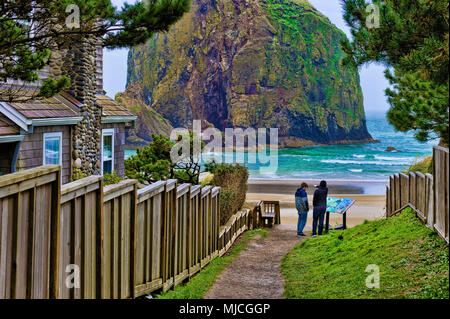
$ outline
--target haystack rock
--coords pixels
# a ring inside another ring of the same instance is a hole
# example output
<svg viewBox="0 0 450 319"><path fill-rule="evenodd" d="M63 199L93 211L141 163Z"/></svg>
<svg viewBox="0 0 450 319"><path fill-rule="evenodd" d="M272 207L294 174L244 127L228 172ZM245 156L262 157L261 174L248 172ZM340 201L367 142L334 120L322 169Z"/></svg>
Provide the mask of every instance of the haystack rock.
<svg viewBox="0 0 450 319"><path fill-rule="evenodd" d="M204 126L213 126L222 130L227 127L279 128L280 146L291 147L319 144L333 144L374 141L367 131L358 69L351 66L341 66L340 62L344 54L340 48L340 42L347 36L305 0L193 0L190 11L166 33L158 33L144 45L133 48L129 52L127 86L135 89L138 83L145 103L168 120L173 127L191 127L193 119L202 119Z"/></svg>

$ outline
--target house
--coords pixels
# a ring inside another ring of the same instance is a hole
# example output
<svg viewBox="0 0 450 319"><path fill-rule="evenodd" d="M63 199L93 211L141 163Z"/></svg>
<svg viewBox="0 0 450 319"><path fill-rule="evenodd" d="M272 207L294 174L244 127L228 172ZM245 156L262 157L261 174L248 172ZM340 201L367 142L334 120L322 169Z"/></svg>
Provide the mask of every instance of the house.
<svg viewBox="0 0 450 319"><path fill-rule="evenodd" d="M0 101L0 175L48 164L58 164L62 166L62 184L70 182L74 172L78 171L90 175L116 172L120 176L124 176L124 149L126 128L134 125L136 118L132 113L104 94L102 81L103 77L102 49L94 39L87 39L74 46L53 51L49 65L49 72L56 76L67 75L71 81L71 86L66 90L51 98L36 100L26 100L19 102Z"/></svg>

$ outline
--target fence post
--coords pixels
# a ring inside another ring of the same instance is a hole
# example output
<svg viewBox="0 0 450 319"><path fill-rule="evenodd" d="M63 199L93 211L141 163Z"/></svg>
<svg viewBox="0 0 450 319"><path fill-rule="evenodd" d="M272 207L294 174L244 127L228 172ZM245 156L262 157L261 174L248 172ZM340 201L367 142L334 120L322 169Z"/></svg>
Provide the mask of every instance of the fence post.
<svg viewBox="0 0 450 319"><path fill-rule="evenodd" d="M394 180L394 196L395 210L398 210L400 207L400 187L399 178L398 174L394 174L393 178Z"/></svg>
<svg viewBox="0 0 450 319"><path fill-rule="evenodd" d="M409 201L413 206L417 207L416 202L416 174L412 172L410 172L409 175Z"/></svg>
<svg viewBox="0 0 450 319"><path fill-rule="evenodd" d="M391 212L390 201L390 187L388 186L386 186L386 211L385 213L386 217L390 217Z"/></svg>
<svg viewBox="0 0 450 319"><path fill-rule="evenodd" d="M132 210L130 213L131 220L130 223L130 232L131 232L130 236L132 241L132 245L130 255L131 262L130 269L131 274L130 275L130 288L131 298L134 299L135 297L136 275L136 239L137 241L136 232L136 224L137 208L138 200L137 198L138 194L138 190L137 183L135 183L133 192L131 196L132 202L130 206Z"/></svg>
<svg viewBox="0 0 450 319"><path fill-rule="evenodd" d="M186 211L187 215L186 220L186 232L187 241L186 245L187 249L186 258L186 266L189 274L190 267L192 266L192 251L193 253L191 235L192 237L191 230L192 219L191 204L191 191L192 187L190 184L189 189L188 193L187 191ZM190 278L190 276L187 277Z"/></svg>
<svg viewBox="0 0 450 319"><path fill-rule="evenodd" d="M409 203L409 183L408 176L402 173L399 174L400 182L400 206L399 208L403 207Z"/></svg>
<svg viewBox="0 0 450 319"><path fill-rule="evenodd" d="M424 212L426 220L425 221L427 225L430 229L433 229L434 221L435 221L434 212L434 180L432 175L428 174L426 174L426 185L427 195L426 193L427 202L425 208L425 212Z"/></svg>
<svg viewBox="0 0 450 319"><path fill-rule="evenodd" d="M51 191L51 196L52 200L51 207L51 225L50 234L51 238L50 259L50 292L49 297L54 299L58 298L58 294L59 286L58 282L59 278L59 256L60 224L60 211L61 207L60 203L61 197L61 166L59 166L59 169L56 173L56 181L53 181Z"/></svg>
<svg viewBox="0 0 450 319"><path fill-rule="evenodd" d="M102 253L103 227L104 223L103 218L103 205L104 207L103 198L103 179L98 180L99 187L96 191L96 247L97 251L96 256L96 278L97 276L96 284L96 298L98 299L102 298L103 276L104 273L103 268L103 251Z"/></svg>
<svg viewBox="0 0 450 319"><path fill-rule="evenodd" d="M213 205L212 200L212 194L213 190L211 188L209 195L208 194L209 202L209 208L208 212L209 218L209 230L208 235L209 247L209 254L208 254L210 257L213 251L213 235L212 237L213 231L213 225L212 206Z"/></svg>
<svg viewBox="0 0 450 319"><path fill-rule="evenodd" d="M167 252L168 230L168 219L169 213L168 215L169 199L169 194L167 185L167 181L164 186L164 190L162 198L163 202L162 205L161 226L161 270L162 284L165 285L168 278L168 259Z"/></svg>
<svg viewBox="0 0 450 319"><path fill-rule="evenodd" d="M220 198L221 188L219 188L217 195L216 203L217 207L216 210L217 214L216 221L216 230L217 238L216 249L219 250L219 243L220 227L221 215L220 202Z"/></svg>
<svg viewBox="0 0 450 319"><path fill-rule="evenodd" d="M169 269L171 269L171 277L169 277L169 287L174 286L175 282L176 266L175 260L176 248L176 244L177 235L176 237L177 205L177 187L178 185L176 180L172 180L174 187L172 192L170 196L171 220L171 236L170 242L171 240L170 250L169 255L170 253L170 262Z"/></svg>

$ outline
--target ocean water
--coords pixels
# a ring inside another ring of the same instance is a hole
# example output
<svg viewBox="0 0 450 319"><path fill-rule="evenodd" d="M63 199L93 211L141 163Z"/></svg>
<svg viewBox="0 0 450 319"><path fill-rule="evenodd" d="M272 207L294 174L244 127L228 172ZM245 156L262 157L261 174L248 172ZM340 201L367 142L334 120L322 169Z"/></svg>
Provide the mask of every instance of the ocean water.
<svg viewBox="0 0 450 319"><path fill-rule="evenodd" d="M404 170L416 161L432 154L432 147L438 143L433 141L423 143L416 140L411 132L407 133L396 132L385 118L368 118L367 127L373 138L379 140L381 143L358 144L318 146L278 150L278 159L276 168L268 172L260 169L268 166L268 164L248 163L248 153L242 154L249 169L250 178L318 179L339 180L371 180L386 181L391 174ZM395 147L399 151L389 152L385 151L388 146ZM126 150L126 157L133 155L135 150ZM277 162L272 157L272 163ZM217 154L210 154L217 158Z"/></svg>

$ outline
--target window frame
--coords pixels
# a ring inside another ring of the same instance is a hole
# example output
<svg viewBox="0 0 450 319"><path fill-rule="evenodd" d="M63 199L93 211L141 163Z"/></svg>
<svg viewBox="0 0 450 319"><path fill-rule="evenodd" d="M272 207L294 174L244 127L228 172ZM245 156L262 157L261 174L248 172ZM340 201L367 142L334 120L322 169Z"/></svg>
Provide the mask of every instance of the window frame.
<svg viewBox="0 0 450 319"><path fill-rule="evenodd" d="M46 151L45 144L47 138L55 138L55 137L59 138L60 142L59 147L59 163L55 165L60 165L62 168L62 155L63 157L62 151L62 147L63 141L62 132L46 132L48 133L43 133L43 165L49 165L51 164L46 164L46 159L45 155Z"/></svg>
<svg viewBox="0 0 450 319"><path fill-rule="evenodd" d="M102 129L102 133L100 146L101 160L101 175L105 174L104 173L103 166L104 161L103 156L103 147L104 137L107 136L111 136L112 138L111 144L112 142L111 163L112 173L114 172L114 168L115 146L115 130L114 128L110 128L108 129Z"/></svg>

